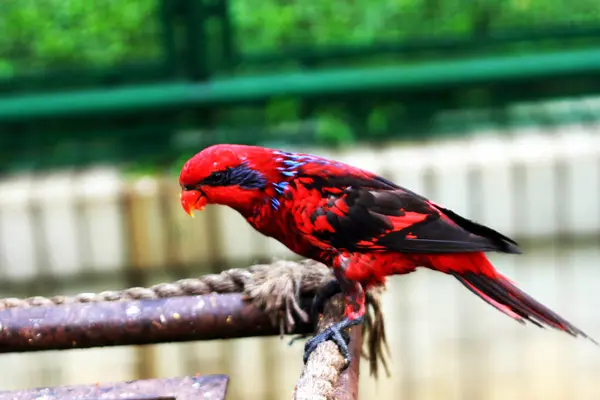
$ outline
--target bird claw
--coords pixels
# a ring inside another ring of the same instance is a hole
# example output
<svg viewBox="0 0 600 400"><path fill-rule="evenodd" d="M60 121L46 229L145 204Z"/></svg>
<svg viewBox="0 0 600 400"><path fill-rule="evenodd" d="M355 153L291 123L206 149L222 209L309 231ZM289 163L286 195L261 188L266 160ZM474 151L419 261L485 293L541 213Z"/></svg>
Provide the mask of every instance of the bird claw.
<svg viewBox="0 0 600 400"><path fill-rule="evenodd" d="M313 300L311 304L310 314L310 319L315 325L317 321L319 314L323 309L325 302L335 295L341 292L341 287L339 283L336 279L333 279L324 286L317 291ZM296 341L307 338L311 335L307 334L301 334L293 337L288 343L289 346L293 345Z"/></svg>
<svg viewBox="0 0 600 400"><path fill-rule="evenodd" d="M352 319L346 317L343 321L331 326L322 332L315 335L305 343L304 355L303 359L305 364L314 350L322 343L329 340L333 341L337 346L340 352L347 362L343 368L346 369L350 364L352 359L349 348L350 337L346 329L352 326L358 325L364 321L364 316ZM342 292L342 286L338 279L332 279L316 293L311 305L310 314L311 320L316 323L320 313L323 309L325 302L335 295ZM309 335L298 335L290 340L289 345L300 339L306 338Z"/></svg>
<svg viewBox="0 0 600 400"><path fill-rule="evenodd" d="M345 369L350 365L352 359L350 353L348 345L350 341L350 337L346 329L352 326L360 324L363 320L363 318L359 318L351 320L347 318L343 320L343 321L331 326L322 332L314 336L306 342L304 353L304 363L307 363L309 357L319 344L329 340L333 341L337 345L340 352L346 360L346 365L342 368Z"/></svg>

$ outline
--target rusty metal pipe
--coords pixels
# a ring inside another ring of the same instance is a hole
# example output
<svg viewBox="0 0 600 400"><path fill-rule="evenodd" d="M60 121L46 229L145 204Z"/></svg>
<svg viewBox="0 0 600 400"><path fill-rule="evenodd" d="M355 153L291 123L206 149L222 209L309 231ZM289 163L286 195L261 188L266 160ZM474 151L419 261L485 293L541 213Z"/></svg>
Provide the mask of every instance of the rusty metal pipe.
<svg viewBox="0 0 600 400"><path fill-rule="evenodd" d="M211 294L202 296L186 296L161 299L114 302L84 303L63 305L47 307L13 308L0 311L0 353L26 352L125 345L139 345L172 342L266 336L279 334L279 328L274 326L266 313L243 300L240 294ZM294 333L302 334L312 332L311 326L298 321Z"/></svg>
<svg viewBox="0 0 600 400"><path fill-rule="evenodd" d="M145 400L224 400L226 394L229 378L225 375L211 375L207 376L191 376L179 378L172 378L141 380L112 383L101 383L90 385L67 386L24 390L6 392L0 390L0 400L79 400L112 399Z"/></svg>

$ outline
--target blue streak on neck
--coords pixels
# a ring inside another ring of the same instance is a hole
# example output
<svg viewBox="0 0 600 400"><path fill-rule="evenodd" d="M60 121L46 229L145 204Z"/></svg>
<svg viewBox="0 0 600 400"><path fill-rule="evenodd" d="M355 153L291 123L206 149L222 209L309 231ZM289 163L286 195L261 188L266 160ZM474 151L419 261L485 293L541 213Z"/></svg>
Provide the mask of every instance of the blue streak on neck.
<svg viewBox="0 0 600 400"><path fill-rule="evenodd" d="M276 210L278 210L280 206L280 203L278 199L276 198L271 198L270 201L271 207Z"/></svg>
<svg viewBox="0 0 600 400"><path fill-rule="evenodd" d="M273 209L277 210L280 208L281 204L278 197L284 194L289 187L289 178L293 178L297 176L300 171L300 168L309 163L321 165L329 164L329 161L319 157L307 154L300 154L282 151L274 151L273 153L275 156L274 161L281 164L276 169L281 175L281 182L271 183L276 193L276 197L270 198L270 204Z"/></svg>
<svg viewBox="0 0 600 400"><path fill-rule="evenodd" d="M283 194L288 187L289 185L289 183L285 181L283 181L281 182L272 184L276 192L281 195L282 194Z"/></svg>

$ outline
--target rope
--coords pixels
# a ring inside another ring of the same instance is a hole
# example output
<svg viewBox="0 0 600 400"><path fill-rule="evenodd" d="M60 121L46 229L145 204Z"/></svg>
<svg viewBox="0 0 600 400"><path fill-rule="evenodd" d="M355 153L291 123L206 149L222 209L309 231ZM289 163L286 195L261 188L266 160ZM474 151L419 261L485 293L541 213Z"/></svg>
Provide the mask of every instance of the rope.
<svg viewBox="0 0 600 400"><path fill-rule="evenodd" d="M269 264L259 264L246 268L237 268L226 270L218 274L209 274L196 278L183 279L170 283L161 283L148 287L134 287L121 290L104 291L99 293L82 293L72 296L58 296L48 297L36 296L22 299L16 298L8 298L0 299L0 311L5 309L47 306L58 306L64 304L168 298L173 297L194 295L242 293L245 299L268 313L274 325L279 325L281 336L292 331L297 319L308 323L309 317L299 304L299 298L314 296L317 290L334 277L331 271L327 266L311 260L305 260L298 262L279 260ZM382 349L386 342L383 319L378 292L370 289L367 293L367 307L368 311L363 329L363 333L368 335L367 352L362 355L369 360L372 375L377 376L378 370L378 361L381 360L388 374L387 366Z"/></svg>

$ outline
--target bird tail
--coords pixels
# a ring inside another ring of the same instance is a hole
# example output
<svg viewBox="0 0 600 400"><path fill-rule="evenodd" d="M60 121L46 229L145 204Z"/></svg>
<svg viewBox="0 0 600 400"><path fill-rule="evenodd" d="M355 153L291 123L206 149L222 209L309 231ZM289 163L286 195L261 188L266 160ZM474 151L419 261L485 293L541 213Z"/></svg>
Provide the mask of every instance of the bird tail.
<svg viewBox="0 0 600 400"><path fill-rule="evenodd" d="M545 325L567 333L575 337L582 336L597 344L599 344L582 331L560 316L521 290L510 280L495 269L483 253L462 254L461 269L453 268L448 264L457 263L454 260L448 263L450 256L442 256L434 257L439 260L432 260L432 264L440 263L445 266L444 271L452 275L473 293L500 311L521 323L527 321L541 328ZM467 263L472 265L464 265Z"/></svg>

